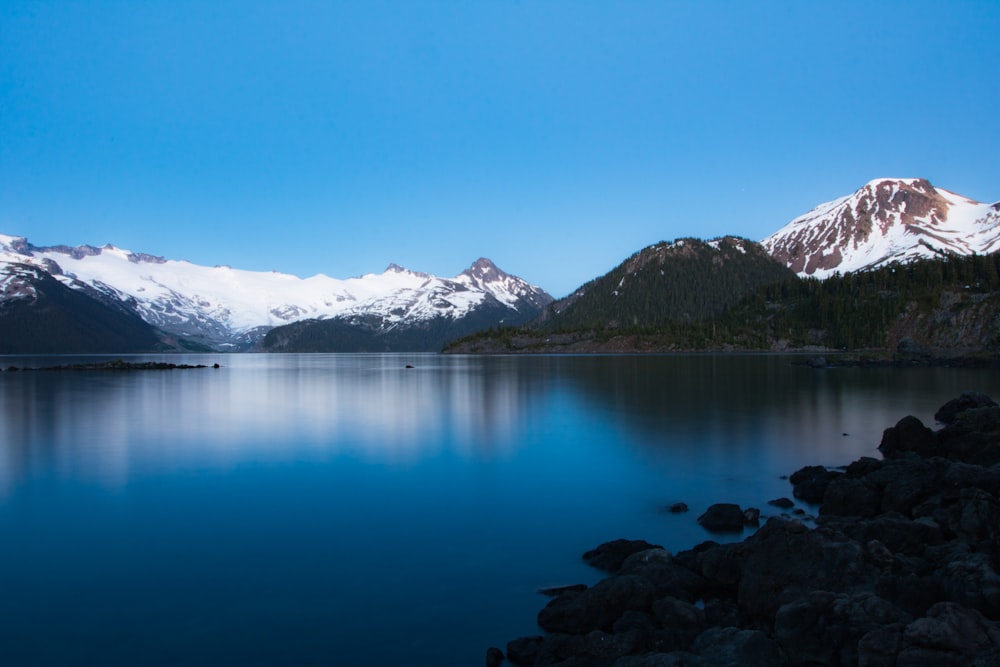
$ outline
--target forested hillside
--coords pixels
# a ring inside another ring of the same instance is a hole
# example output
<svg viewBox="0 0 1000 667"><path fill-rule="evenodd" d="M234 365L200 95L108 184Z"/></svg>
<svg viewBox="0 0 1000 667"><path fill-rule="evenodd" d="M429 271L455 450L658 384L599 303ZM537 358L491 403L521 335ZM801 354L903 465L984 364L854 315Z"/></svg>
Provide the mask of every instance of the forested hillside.
<svg viewBox="0 0 1000 667"><path fill-rule="evenodd" d="M759 243L730 236L709 241L687 238L650 246L634 254L610 272L586 284L569 297L551 304L543 318L543 327L550 331L586 328L622 328L655 326L667 322L699 322L723 313L756 287L793 279L794 273L770 257Z"/></svg>
<svg viewBox="0 0 1000 667"><path fill-rule="evenodd" d="M899 264L820 280L795 276L777 283L756 287L716 316L695 320L682 310L662 320L624 324L610 316L601 322L595 313L590 327L552 326L548 322L520 328L495 330L454 343L447 351L660 351L683 350L782 350L815 347L838 350L882 349L895 351L903 340L910 349L994 352L1000 349L1000 254L994 253Z"/></svg>

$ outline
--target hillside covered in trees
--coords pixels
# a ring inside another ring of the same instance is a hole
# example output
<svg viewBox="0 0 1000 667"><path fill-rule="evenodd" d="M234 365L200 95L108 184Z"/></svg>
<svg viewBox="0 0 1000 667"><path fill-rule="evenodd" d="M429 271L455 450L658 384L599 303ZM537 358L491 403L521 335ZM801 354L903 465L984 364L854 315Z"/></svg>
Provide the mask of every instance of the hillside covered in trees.
<svg viewBox="0 0 1000 667"><path fill-rule="evenodd" d="M876 270L839 275L823 280L794 276L752 288L721 311L694 317L688 311L674 311L661 319L625 320L615 314L602 320L593 312L589 326L576 326L554 318L513 329L492 330L451 343L446 352L617 352L638 351L761 350L776 351L800 349L862 350L896 351L900 344L910 350L992 353L1000 349L1000 253L926 260L888 266ZM651 301L656 299L655 291L647 296Z"/></svg>

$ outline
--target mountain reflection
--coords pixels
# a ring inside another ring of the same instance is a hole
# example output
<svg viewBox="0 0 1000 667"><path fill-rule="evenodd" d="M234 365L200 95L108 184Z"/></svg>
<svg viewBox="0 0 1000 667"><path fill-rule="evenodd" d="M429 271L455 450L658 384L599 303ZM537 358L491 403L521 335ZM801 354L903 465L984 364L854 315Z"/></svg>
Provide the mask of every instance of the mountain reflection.
<svg viewBox="0 0 1000 667"><path fill-rule="evenodd" d="M538 405L517 366L503 362L470 365L430 356L407 360L395 355L263 355L237 358L221 369L126 373L92 372L37 372L3 373L0 377L0 407L4 422L4 443L0 455L2 483L7 486L26 476L65 473L121 482L135 469L188 466L224 468L253 460L309 459L348 455L373 463L402 464L445 453L466 458L490 459L507 455L522 411Z"/></svg>
<svg viewBox="0 0 1000 667"><path fill-rule="evenodd" d="M874 455L883 429L910 413L931 424L934 409L965 389L992 390L974 383L987 376L953 369L843 369L819 371L791 365L788 358L746 355L579 357L467 357L374 355L232 355L220 369L131 372L0 372L0 410L5 428L0 455L0 485L8 491L25 479L86 479L116 486L135 476L178 470L226 470L258 462L285 464L348 457L368 464L413 466L434 457L478 461L508 460L520 450L543 439L561 462L580 455L574 447L595 438L606 451L634 451L641 459L688 471L756 469L783 475L806 463L840 464L860 455Z"/></svg>

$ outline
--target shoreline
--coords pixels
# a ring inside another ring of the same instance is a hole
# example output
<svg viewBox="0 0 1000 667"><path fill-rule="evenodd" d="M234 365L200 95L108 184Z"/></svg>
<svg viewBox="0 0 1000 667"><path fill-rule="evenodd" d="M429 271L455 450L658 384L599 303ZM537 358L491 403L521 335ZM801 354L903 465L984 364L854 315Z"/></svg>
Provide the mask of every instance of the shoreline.
<svg viewBox="0 0 1000 667"><path fill-rule="evenodd" d="M504 650L494 647L487 650L487 667L508 663L519 666L607 667L841 665L900 665L985 666L1000 664L1000 406L983 394L967 393L943 405L934 418L944 426L935 432L910 415L885 430L879 447L883 458L862 457L842 469L808 465L789 476L794 496L819 510L813 528L794 518L773 517L741 543L708 541L676 554L640 540L613 540L583 555L584 561L611 575L592 586L577 585L546 592L554 597L537 614L542 634L512 639Z"/></svg>

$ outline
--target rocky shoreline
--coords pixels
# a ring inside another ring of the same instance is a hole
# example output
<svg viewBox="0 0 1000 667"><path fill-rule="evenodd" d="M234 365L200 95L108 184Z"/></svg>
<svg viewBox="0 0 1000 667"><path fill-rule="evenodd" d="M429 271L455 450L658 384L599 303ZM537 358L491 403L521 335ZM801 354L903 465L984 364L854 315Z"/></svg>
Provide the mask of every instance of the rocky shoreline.
<svg viewBox="0 0 1000 667"><path fill-rule="evenodd" d="M771 517L756 533L741 542L722 544L710 540L677 555L640 540L614 540L584 554L585 561L611 575L591 587L579 585L544 591L553 598L538 614L538 624L545 634L519 638L486 652L487 665L588 667L670 667L823 665L983 667L1000 664L1000 407L987 395L967 393L943 406L934 417L944 426L935 432L910 415L885 431L880 446L883 459L864 457L839 470L810 465L789 476L795 497L819 507L814 529L793 517ZM752 520L753 512L725 507L717 513L735 522Z"/></svg>

